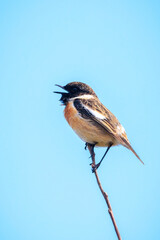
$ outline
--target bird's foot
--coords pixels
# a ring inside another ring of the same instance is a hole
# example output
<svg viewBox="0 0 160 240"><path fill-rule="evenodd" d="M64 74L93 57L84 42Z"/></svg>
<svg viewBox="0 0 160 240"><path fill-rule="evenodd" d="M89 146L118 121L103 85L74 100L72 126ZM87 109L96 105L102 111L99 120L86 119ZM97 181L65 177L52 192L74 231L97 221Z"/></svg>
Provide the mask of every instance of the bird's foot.
<svg viewBox="0 0 160 240"><path fill-rule="evenodd" d="M85 148L83 149L87 150L88 145L87 141L85 144Z"/></svg>
<svg viewBox="0 0 160 240"><path fill-rule="evenodd" d="M99 163L95 165L92 163L90 163L90 166L92 166L92 173L96 173L94 172L99 168L100 164L101 163Z"/></svg>

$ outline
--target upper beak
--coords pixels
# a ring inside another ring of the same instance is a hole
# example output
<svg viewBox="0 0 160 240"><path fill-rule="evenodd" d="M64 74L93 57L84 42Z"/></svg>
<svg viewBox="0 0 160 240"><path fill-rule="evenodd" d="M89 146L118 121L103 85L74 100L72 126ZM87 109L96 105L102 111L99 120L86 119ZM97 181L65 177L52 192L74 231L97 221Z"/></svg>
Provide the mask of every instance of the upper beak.
<svg viewBox="0 0 160 240"><path fill-rule="evenodd" d="M57 86L63 89L64 89L64 87L60 85L56 84L54 85ZM62 94L64 93L62 92L52 91L55 93Z"/></svg>

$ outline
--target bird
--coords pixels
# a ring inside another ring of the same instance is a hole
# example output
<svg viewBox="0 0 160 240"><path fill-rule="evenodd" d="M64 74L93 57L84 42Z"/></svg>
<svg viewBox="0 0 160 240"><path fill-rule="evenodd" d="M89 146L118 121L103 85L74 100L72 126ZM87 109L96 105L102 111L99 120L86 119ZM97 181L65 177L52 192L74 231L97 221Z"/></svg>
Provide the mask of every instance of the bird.
<svg viewBox="0 0 160 240"><path fill-rule="evenodd" d="M86 143L85 148L86 149L88 145L92 146L92 151L96 147L108 147L100 162L94 166L93 165L92 172L94 172L99 167L110 148L114 146L121 145L127 148L132 151L137 158L144 164L144 163L137 154L132 147L129 141L126 133L124 127L120 123L113 113L106 108L100 101L98 97L91 87L85 83L79 82L71 82L64 86L56 84L56 86L64 90L66 92L58 91L54 91L54 93L61 94L60 100L65 107L64 110L64 116L70 126L81 139Z"/></svg>

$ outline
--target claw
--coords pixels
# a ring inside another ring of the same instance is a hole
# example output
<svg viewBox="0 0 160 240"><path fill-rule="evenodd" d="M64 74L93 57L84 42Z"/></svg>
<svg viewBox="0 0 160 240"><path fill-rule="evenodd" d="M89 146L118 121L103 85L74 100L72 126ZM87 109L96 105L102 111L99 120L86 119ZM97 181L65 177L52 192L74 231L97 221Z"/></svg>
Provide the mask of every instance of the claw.
<svg viewBox="0 0 160 240"><path fill-rule="evenodd" d="M87 148L88 144L86 142L85 144L85 148L83 149L87 150Z"/></svg>
<svg viewBox="0 0 160 240"><path fill-rule="evenodd" d="M97 164L94 166L92 166L92 173L96 173L94 172L99 168L100 164L99 162L98 164ZM92 165L94 164L89 164Z"/></svg>

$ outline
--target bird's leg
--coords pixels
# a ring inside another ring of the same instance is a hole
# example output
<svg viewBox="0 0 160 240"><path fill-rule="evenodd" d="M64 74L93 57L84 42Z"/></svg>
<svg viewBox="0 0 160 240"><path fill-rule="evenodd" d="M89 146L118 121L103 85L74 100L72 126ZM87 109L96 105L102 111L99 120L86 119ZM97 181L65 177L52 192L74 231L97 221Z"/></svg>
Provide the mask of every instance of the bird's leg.
<svg viewBox="0 0 160 240"><path fill-rule="evenodd" d="M92 158L95 157L94 148L97 143L97 142L93 144L87 143L86 141L85 146L85 150L88 148L90 152L91 156L88 158ZM89 164L92 165L92 164L93 163Z"/></svg>
<svg viewBox="0 0 160 240"><path fill-rule="evenodd" d="M91 155L90 157L92 158L92 163L90 165L92 166L92 170L94 168L95 164L95 157L94 148L96 144L97 143L93 144L87 143L87 146L89 151Z"/></svg>
<svg viewBox="0 0 160 240"><path fill-rule="evenodd" d="M87 143L88 150L90 147L90 150L89 150L91 154L90 158L96 157L95 156L94 148L96 144L91 144Z"/></svg>
<svg viewBox="0 0 160 240"><path fill-rule="evenodd" d="M96 168L97 170L98 168L102 162L106 155L109 150L113 144L114 143L110 143L107 149L99 163L95 165L92 169L92 172L95 172Z"/></svg>

